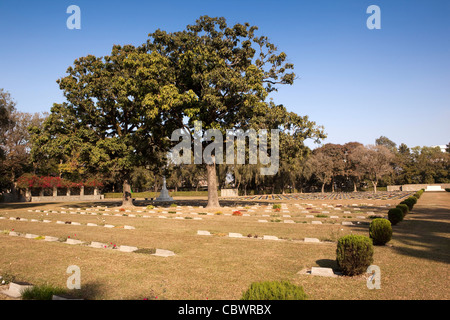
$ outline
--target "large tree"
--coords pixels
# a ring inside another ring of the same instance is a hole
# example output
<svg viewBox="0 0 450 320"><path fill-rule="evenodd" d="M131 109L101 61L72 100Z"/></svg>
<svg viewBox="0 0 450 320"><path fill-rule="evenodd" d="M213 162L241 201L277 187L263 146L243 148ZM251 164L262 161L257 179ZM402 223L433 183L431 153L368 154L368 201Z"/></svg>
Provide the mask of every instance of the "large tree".
<svg viewBox="0 0 450 320"><path fill-rule="evenodd" d="M175 85L176 81L174 70L167 58L157 52L145 53L130 45L123 46L114 45L110 56L98 57L90 55L75 60L74 66L67 69L68 76L57 80L68 102L61 105L56 105L51 109L52 113L46 122L44 130L35 129L36 143L36 155L42 150L46 150L66 161L72 159L76 166L93 173L100 172L107 174L113 172L123 184L123 206L132 206L130 179L133 168L147 165L162 166L165 160L161 157L162 151L167 149L169 132L175 129L171 124L169 110L193 98L192 93L180 91Z"/></svg>
<svg viewBox="0 0 450 320"><path fill-rule="evenodd" d="M201 121L204 130L219 129L224 135L227 129L276 129L277 127L266 127L267 123L259 120L276 108L265 101L269 94L275 90L277 84L292 84L295 77L292 64L286 62L286 54L280 51L264 36L256 36L255 32L258 28L247 23L228 26L225 19L203 16L193 25L187 26L186 30L170 33L160 30L150 34L145 48L146 52L157 52L169 60L175 71L175 81L180 92L192 91L195 95L195 99L171 109L172 120L176 122L179 128L183 128L190 133L193 141L195 121ZM216 171L217 158L210 163L206 163L208 190L208 207L219 207ZM311 126L310 130L302 131L303 139L314 135L315 128ZM284 117L286 109L278 109L280 118Z"/></svg>

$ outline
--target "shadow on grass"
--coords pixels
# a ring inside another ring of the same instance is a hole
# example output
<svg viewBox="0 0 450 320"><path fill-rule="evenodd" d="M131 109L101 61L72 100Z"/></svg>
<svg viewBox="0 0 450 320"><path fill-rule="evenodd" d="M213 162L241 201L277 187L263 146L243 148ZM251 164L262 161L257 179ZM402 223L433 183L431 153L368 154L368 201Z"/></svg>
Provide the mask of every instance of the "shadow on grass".
<svg viewBox="0 0 450 320"><path fill-rule="evenodd" d="M340 269L339 268L337 264L336 260L326 259L318 259L320 260L316 260L316 262L319 267L326 268L331 268L334 270Z"/></svg>
<svg viewBox="0 0 450 320"><path fill-rule="evenodd" d="M440 207L426 207L423 205L416 207L407 215L403 221L392 227L393 231L393 235L392 240L396 242L392 249L400 254L413 257L439 262L450 263L450 208ZM369 224L360 224L351 226L352 229L359 232L365 232L368 234Z"/></svg>

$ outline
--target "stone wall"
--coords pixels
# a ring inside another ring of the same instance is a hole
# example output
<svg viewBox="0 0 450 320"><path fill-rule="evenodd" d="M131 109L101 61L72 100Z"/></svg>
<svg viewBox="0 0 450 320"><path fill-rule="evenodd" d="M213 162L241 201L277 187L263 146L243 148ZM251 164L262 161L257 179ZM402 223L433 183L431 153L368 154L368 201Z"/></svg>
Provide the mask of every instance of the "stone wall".
<svg viewBox="0 0 450 320"><path fill-rule="evenodd" d="M222 198L231 197L237 197L238 195L238 189L221 189L221 196Z"/></svg>
<svg viewBox="0 0 450 320"><path fill-rule="evenodd" d="M449 188L450 188L450 183L446 183L438 184L440 183L436 184L413 184L397 185L387 186L387 191L416 191L427 188L427 186L441 186L442 189Z"/></svg>

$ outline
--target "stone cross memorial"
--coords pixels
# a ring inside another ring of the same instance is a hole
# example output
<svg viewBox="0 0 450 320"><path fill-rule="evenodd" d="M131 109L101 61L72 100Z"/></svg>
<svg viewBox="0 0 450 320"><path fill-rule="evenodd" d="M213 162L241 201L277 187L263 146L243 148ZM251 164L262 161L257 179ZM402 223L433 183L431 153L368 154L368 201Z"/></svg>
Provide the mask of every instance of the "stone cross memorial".
<svg viewBox="0 0 450 320"><path fill-rule="evenodd" d="M163 186L160 194L159 197L156 198L155 201L174 201L172 197L170 197L168 191L166 187L166 179L164 175L163 180Z"/></svg>

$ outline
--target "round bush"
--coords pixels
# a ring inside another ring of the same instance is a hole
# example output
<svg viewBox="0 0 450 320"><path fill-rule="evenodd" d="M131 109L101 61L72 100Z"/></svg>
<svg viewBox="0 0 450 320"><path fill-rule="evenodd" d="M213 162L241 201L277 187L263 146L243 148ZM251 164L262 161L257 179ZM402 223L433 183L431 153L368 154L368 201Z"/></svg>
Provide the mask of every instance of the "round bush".
<svg viewBox="0 0 450 320"><path fill-rule="evenodd" d="M392 230L391 223L388 219L378 218L373 220L370 224L369 228L369 232L370 238L372 238L374 246L375 245L384 245L391 240L392 236Z"/></svg>
<svg viewBox="0 0 450 320"><path fill-rule="evenodd" d="M406 214L409 212L409 208L408 205L404 204L400 204L395 207L401 209L403 213L403 217L407 215Z"/></svg>
<svg viewBox="0 0 450 320"><path fill-rule="evenodd" d="M304 292L302 287L293 284L287 281L266 281L262 282L255 282L251 284L248 290L243 293L241 300L306 300L307 296Z"/></svg>
<svg viewBox="0 0 450 320"><path fill-rule="evenodd" d="M411 202L415 205L417 202L418 198L414 196L411 196L406 199L408 200L409 198Z"/></svg>
<svg viewBox="0 0 450 320"><path fill-rule="evenodd" d="M414 205L413 200L412 200L408 198L409 199L406 199L399 203L402 204L406 204L408 207L410 212L412 210Z"/></svg>
<svg viewBox="0 0 450 320"><path fill-rule="evenodd" d="M343 274L349 276L358 275L364 273L373 261L373 247L372 240L368 237L360 235L349 235L339 238L336 251L337 258L336 259L338 265L342 271Z"/></svg>
<svg viewBox="0 0 450 320"><path fill-rule="evenodd" d="M392 223L390 224L395 225L403 220L403 212L401 209L397 208L393 208L388 211L388 220Z"/></svg>

